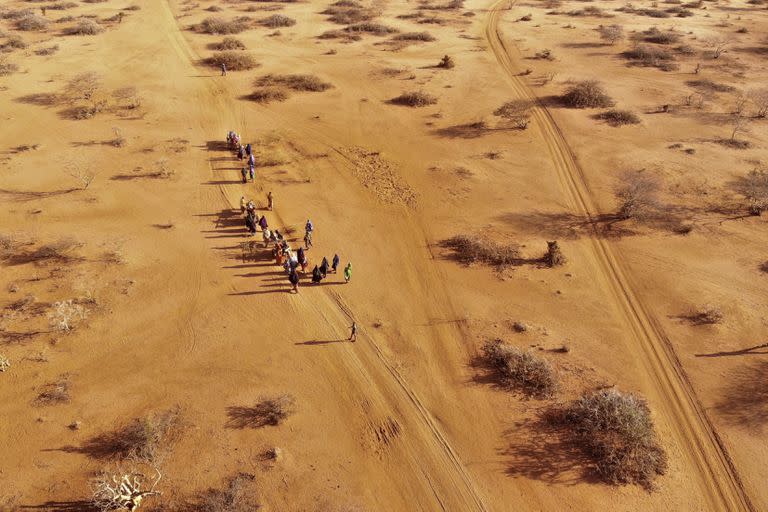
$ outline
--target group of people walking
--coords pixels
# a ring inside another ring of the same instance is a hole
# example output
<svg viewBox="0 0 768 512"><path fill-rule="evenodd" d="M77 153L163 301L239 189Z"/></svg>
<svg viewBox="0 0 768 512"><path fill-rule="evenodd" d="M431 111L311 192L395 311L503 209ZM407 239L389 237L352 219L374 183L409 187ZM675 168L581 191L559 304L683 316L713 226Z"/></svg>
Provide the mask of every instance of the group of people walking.
<svg viewBox="0 0 768 512"><path fill-rule="evenodd" d="M275 264L283 267L288 276L292 292L297 293L301 279L301 275L306 273L310 262L306 254L313 246L314 223L308 218L305 224L304 246L294 250L284 235L277 229L270 230L266 214L260 216L253 200L247 200L245 196L241 196L240 203L241 212L244 216L245 226L250 236L255 236L257 230L261 230L265 248L272 246L272 255L275 260ZM249 175L251 180L255 180L255 159L251 144L242 145L238 134L231 131L227 134L227 141L230 147L241 161L248 155L249 174L244 166L241 173L245 184ZM336 274L340 264L339 254L335 254L330 261L324 256L320 264L316 264L311 273L311 282L318 285L331 274ZM352 265L349 261L342 271L345 283L350 281L352 273ZM266 197L268 206L267 210L272 211L274 207L274 196L270 190Z"/></svg>

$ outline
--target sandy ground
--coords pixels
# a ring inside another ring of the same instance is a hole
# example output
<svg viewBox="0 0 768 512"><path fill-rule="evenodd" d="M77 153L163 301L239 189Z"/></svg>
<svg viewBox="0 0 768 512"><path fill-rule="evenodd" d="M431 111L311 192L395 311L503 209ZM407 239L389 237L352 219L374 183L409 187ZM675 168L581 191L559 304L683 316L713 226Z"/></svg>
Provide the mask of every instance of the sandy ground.
<svg viewBox="0 0 768 512"><path fill-rule="evenodd" d="M113 0L45 13L48 19L93 13L107 29L95 36L63 36L71 22L52 23L46 31L18 32L30 46L6 53L19 71L0 78L0 234L12 237L13 253L0 267L0 351L13 365L0 376L0 494L10 510L87 510L88 480L106 464L87 441L136 417L178 406L187 426L163 463L163 497L147 499L147 509L172 508L241 471L255 476L263 510L761 510L768 507L765 430L768 413L765 349L743 350L766 342L765 220L746 215L730 183L767 160L768 122L750 117L739 137L751 146L737 150L712 141L729 136L738 93L768 83L765 5L708 2L691 17L657 19L615 11L620 2L600 2L613 19L566 14L585 5L469 1L461 10L435 10L442 25L397 17L417 10L413 2L378 2L379 21L407 32L427 30L438 40L402 46L372 34L352 43L317 36L336 27L321 12L327 4L138 0L121 21L106 21L128 5ZM671 466L653 491L599 483L571 447L536 421L541 410L595 388L611 385L646 397ZM242 195L264 210L268 190L275 194L275 209L266 218L298 244L308 217L316 226L310 265L335 253L354 266L350 284L333 274L318 287L304 279L296 295L265 250L243 260L240 243L246 240L239 204ZM483 341L497 337L535 350L555 365L563 385L553 400L525 399L484 382L471 363ZM705 39L719 33L730 41L721 58L684 57L675 71L629 66L617 55L630 44L602 45L594 28L615 22L635 31L673 26L704 54ZM632 221L608 224L620 171L645 169L661 179L664 201L680 207L687 235L658 224ZM222 36L202 34L191 28L207 16L266 18L268 5L297 22L276 31L259 25L238 35L260 66L223 77L202 62ZM569 261L553 270L533 263L505 269L457 264L440 245L442 239L472 232L520 244L525 258L539 258L550 239L559 241ZM592 118L595 110L565 109L554 100L572 80L600 79L619 105L641 114L641 124L615 128ZM311 73L334 85L326 92L294 92L283 102L261 104L246 99L259 75ZM95 95L110 107L89 120L72 120L70 106L49 99L81 72L96 72L102 81ZM238 428L231 408L252 406L261 396L292 394L297 411L278 427ZM253 143L260 161L253 184L240 182L240 164L222 144L231 128ZM506 100L537 99L527 131L505 128L492 112ZM685 104L690 80L705 78L733 86L733 91L702 94L699 109ZM35 397L63 375L71 385L69 402L44 406ZM389 99L414 89L433 93L438 103L418 109L390 104ZM716 325L692 325L682 317L707 303L720 307L724 319ZM67 333L50 327L56 301L71 300L77 312ZM41 258L36 247L71 239L64 258ZM141 105L126 109L111 93L135 86ZM453 70L434 67L445 53L457 60ZM266 461L262 453L276 446L282 451L277 461ZM34 52L56 43L60 50L49 57ZM347 342L351 322L359 326L357 343ZM37 7L36 3L9 1L3 8ZM15 33L13 20L3 20L2 32ZM533 58L549 47L553 60ZM523 334L512 328L516 320L529 326ZM120 148L111 144L118 132L126 141Z"/></svg>

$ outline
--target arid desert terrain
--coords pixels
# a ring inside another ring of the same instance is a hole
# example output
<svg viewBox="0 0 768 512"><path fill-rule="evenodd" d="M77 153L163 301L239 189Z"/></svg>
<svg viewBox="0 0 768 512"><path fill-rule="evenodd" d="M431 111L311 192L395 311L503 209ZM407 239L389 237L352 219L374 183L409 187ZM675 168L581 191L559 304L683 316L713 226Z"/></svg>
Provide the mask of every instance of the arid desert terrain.
<svg viewBox="0 0 768 512"><path fill-rule="evenodd" d="M1 0L0 5L0 512L141 510L171 512L320 511L768 511L768 197L768 0L72 0ZM294 253L303 248L296 291L282 265L283 248L260 227L245 228L253 214ZM252 150L254 178L227 138L231 130ZM340 264L320 281L319 265L336 254ZM308 219L313 225L310 248L304 239Z"/></svg>

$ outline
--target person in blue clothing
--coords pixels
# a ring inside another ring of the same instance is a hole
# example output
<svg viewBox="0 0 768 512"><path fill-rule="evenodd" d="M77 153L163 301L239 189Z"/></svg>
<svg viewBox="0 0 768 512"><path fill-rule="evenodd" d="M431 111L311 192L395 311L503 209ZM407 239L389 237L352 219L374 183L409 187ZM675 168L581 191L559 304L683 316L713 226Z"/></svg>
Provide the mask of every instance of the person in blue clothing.
<svg viewBox="0 0 768 512"><path fill-rule="evenodd" d="M250 180L253 181L255 180L255 168L252 164L251 166L250 164L249 169Z"/></svg>
<svg viewBox="0 0 768 512"><path fill-rule="evenodd" d="M247 155L251 155L252 153L252 147L250 143L247 143L245 147L245 152Z"/></svg>
<svg viewBox="0 0 768 512"><path fill-rule="evenodd" d="M243 183L246 183L247 181L247 171L245 167L243 167L241 171L241 174Z"/></svg>

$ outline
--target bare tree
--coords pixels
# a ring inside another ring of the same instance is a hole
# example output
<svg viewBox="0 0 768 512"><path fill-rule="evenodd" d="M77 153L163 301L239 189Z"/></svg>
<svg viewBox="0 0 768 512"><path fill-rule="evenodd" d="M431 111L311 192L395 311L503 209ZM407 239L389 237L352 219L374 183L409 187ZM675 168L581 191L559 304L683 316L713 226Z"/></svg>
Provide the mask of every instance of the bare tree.
<svg viewBox="0 0 768 512"><path fill-rule="evenodd" d="M768 88L762 88L749 91L748 96L751 102L755 107L755 117L764 118L768 115Z"/></svg>
<svg viewBox="0 0 768 512"><path fill-rule="evenodd" d="M148 490L142 490L145 482L145 475L133 471L117 474L105 472L93 482L92 504L102 512L106 512L126 509L131 512L139 508L146 497L159 495L162 493L154 490L162 477L159 469L155 468L156 475Z"/></svg>
<svg viewBox="0 0 768 512"><path fill-rule="evenodd" d="M619 207L618 216L623 219L637 218L645 216L649 214L658 208L659 204L658 198L659 186L658 180L642 171L636 171L634 172L625 172L622 176L621 184L616 189L615 194L619 202Z"/></svg>
<svg viewBox="0 0 768 512"><path fill-rule="evenodd" d="M613 24L615 25L602 25L598 27L598 31L601 39L611 45L613 45L624 38L624 31L621 25Z"/></svg>
<svg viewBox="0 0 768 512"><path fill-rule="evenodd" d="M718 37L714 37L706 40L705 43L707 47L712 50L712 55L714 59L718 59L723 53L727 52L727 48L731 42L730 40Z"/></svg>
<svg viewBox="0 0 768 512"><path fill-rule="evenodd" d="M739 113L733 117L731 126L732 130L730 139L731 143L736 141L736 136L740 133L746 131L748 120Z"/></svg>
<svg viewBox="0 0 768 512"><path fill-rule="evenodd" d="M101 81L99 76L93 72L85 72L75 76L67 82L63 92L63 96L66 101L70 103L75 103L81 101L91 101L101 87Z"/></svg>

